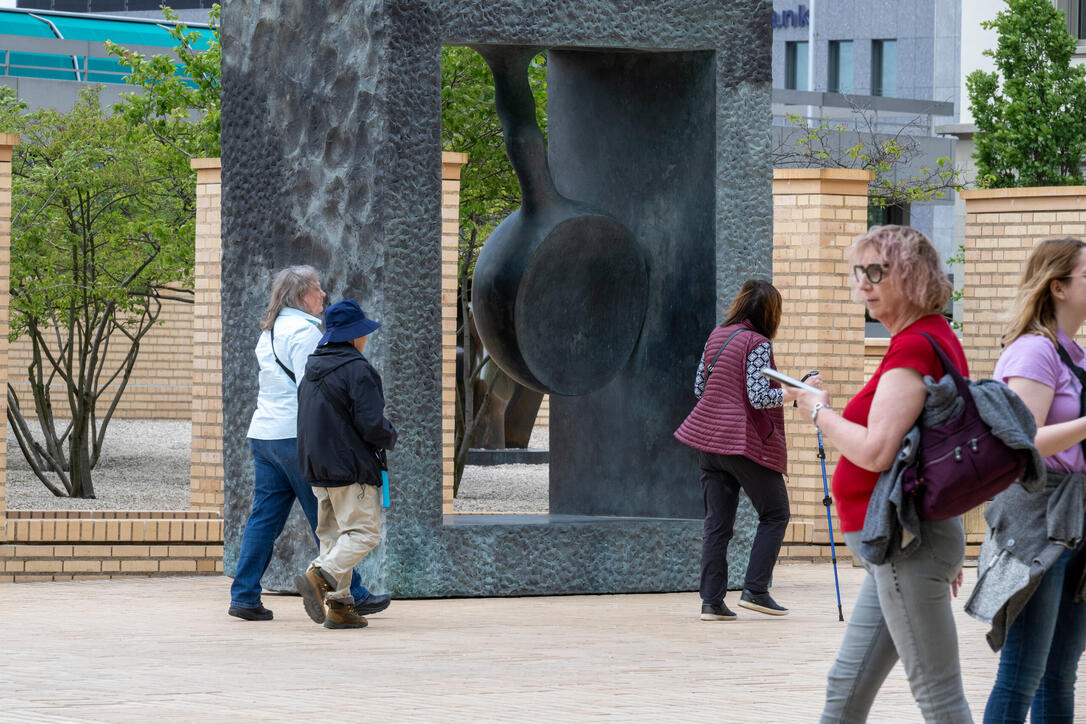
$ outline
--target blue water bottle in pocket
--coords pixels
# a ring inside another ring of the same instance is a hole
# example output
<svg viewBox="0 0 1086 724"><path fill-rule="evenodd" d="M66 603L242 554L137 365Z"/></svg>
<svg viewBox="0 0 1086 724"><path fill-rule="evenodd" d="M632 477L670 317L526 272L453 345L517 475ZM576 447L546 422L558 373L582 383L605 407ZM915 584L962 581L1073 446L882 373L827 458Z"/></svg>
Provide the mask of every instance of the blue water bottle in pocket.
<svg viewBox="0 0 1086 724"><path fill-rule="evenodd" d="M387 462L386 451L383 449L378 449L375 453L380 466L381 482L381 504L384 509L390 507L390 498L389 481L387 469Z"/></svg>

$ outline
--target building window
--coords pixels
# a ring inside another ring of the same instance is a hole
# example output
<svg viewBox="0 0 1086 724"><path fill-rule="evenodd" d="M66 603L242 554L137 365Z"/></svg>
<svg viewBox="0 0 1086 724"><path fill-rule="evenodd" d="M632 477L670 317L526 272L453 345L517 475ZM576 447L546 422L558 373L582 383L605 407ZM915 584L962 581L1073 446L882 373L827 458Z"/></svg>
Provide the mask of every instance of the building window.
<svg viewBox="0 0 1086 724"><path fill-rule="evenodd" d="M1056 0L1055 4L1058 9L1064 12L1068 30L1073 36L1080 40L1086 40L1086 0Z"/></svg>
<svg viewBox="0 0 1086 724"><path fill-rule="evenodd" d="M808 43L804 41L788 41L786 45L785 60L786 64L785 81L785 88L795 90L808 90Z"/></svg>
<svg viewBox="0 0 1086 724"><path fill-rule="evenodd" d="M829 48L828 91L839 93L852 93L854 89L853 84L853 41L830 41Z"/></svg>
<svg viewBox="0 0 1086 724"><path fill-rule="evenodd" d="M896 96L897 57L896 46L896 40L873 40L872 45L872 95L891 97Z"/></svg>

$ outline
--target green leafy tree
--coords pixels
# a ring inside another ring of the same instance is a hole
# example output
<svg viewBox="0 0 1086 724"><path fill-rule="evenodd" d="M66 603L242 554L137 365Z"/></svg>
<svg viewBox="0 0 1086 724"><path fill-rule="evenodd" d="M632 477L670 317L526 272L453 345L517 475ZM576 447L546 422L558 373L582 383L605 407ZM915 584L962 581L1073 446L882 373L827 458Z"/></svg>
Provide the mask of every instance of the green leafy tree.
<svg viewBox="0 0 1086 724"><path fill-rule="evenodd" d="M1083 184L1081 165L1086 143L1086 68L1070 64L1077 42L1068 31L1062 11L1057 10L1050 0L1007 0L1007 8L981 26L998 32L997 48L984 53L994 59L997 72L974 71L965 79L970 105L978 131L975 137L979 185L992 188Z"/></svg>
<svg viewBox="0 0 1086 724"><path fill-rule="evenodd" d="M91 472L99 459L107 427L125 390L139 352L141 340L155 324L166 298L189 302L194 258L194 209L191 179L174 149L159 143L145 126L132 127L124 118L108 115L100 105L97 88L86 89L69 114L46 109L29 112L9 88L0 88L0 130L21 136L13 156L11 287L11 322L9 341L28 336L33 351L28 376L38 431L28 423L29 411L8 384L8 419L20 448L35 474L57 496L95 498ZM54 384L63 393L71 419L58 419L53 410Z"/></svg>
<svg viewBox="0 0 1086 724"><path fill-rule="evenodd" d="M126 79L127 83L140 89L138 93L125 94L113 110L132 125L146 127L158 141L189 157L218 157L220 152L221 106L221 51L219 26L220 8L216 3L209 13L209 30L192 30L182 23L176 12L167 7L162 8L165 19L171 22L170 32L176 43L174 55L160 54L149 57L106 40L106 48L130 72Z"/></svg>
<svg viewBox="0 0 1086 724"><path fill-rule="evenodd" d="M494 365L490 364L475 333L470 304L471 279L478 254L490 232L507 216L521 205L520 189L505 149L503 132L494 107L494 81L490 70L480 55L466 47L444 47L442 51L442 150L467 153L469 162L461 170L460 235L458 262L458 345L462 350L456 400L457 422L455 439L454 496L458 491L464 466L477 429L496 393L508 399L516 384ZM537 121L546 135L546 55L540 54L529 66L529 80L535 99Z"/></svg>

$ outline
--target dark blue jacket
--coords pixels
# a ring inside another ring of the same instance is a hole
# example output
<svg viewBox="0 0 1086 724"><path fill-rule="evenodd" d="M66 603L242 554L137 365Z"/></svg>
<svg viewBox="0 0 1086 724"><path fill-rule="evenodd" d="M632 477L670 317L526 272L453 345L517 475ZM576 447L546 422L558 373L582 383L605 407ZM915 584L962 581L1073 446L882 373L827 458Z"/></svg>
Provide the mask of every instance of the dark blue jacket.
<svg viewBox="0 0 1086 724"><path fill-rule="evenodd" d="M298 388L298 454L301 471L313 486L334 487L355 483L381 485L380 467L375 454L377 449L393 449L397 436L395 428L383 415L384 401L381 378L366 358L349 343L331 343L317 348L309 358Z"/></svg>

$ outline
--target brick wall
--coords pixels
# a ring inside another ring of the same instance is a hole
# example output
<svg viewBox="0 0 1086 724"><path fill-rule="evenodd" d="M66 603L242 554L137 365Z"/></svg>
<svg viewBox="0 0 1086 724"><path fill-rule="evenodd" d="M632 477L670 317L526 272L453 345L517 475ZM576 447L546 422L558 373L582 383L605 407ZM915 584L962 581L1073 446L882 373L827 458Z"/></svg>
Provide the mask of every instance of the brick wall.
<svg viewBox="0 0 1086 724"><path fill-rule="evenodd" d="M442 280L441 292L442 296L442 447L443 453L442 496L442 509L444 514L453 514L453 474L455 451L456 326L457 320L457 282L459 225L460 169L468 160L467 154L442 152L442 199L441 214L442 222L441 245Z"/></svg>
<svg viewBox="0 0 1086 724"><path fill-rule="evenodd" d="M21 582L47 580L64 580L129 576L212 575L222 572L222 519L216 512L53 511L11 511L7 519L8 540L6 545L0 545L0 582Z"/></svg>
<svg viewBox="0 0 1086 724"><path fill-rule="evenodd" d="M12 203L12 150L20 142L17 136L0 133L0 369L7 369L9 310L10 254ZM7 406L7 396L0 397L0 549L6 540L5 514L6 510L7 424L6 420Z"/></svg>
<svg viewBox="0 0 1086 724"><path fill-rule="evenodd" d="M867 230L867 188L869 172L833 169L786 169L774 171L774 227L773 280L783 297L782 322L773 345L777 367L798 377L810 369L820 370L838 408L859 389L864 379L865 353L863 307L851 300L844 252L855 236ZM829 534L816 434L811 422L790 408L784 412L789 453L788 486L793 519L780 555L786 558L816 559L828 556ZM838 455L827 445L826 472L831 475ZM839 525L835 515L834 530L840 544Z"/></svg>
<svg viewBox="0 0 1086 724"><path fill-rule="evenodd" d="M222 511L224 502L222 451L222 375L221 352L221 233L220 220L221 198L220 159L193 159L192 166L197 172L195 251L195 290L194 319L188 344L191 350L189 377L192 415L190 505L193 510Z"/></svg>
<svg viewBox="0 0 1086 724"><path fill-rule="evenodd" d="M157 325L148 332L141 342L139 356L114 416L118 418L188 420L191 414L191 390L193 305L165 300ZM33 402L27 377L27 368L33 355L29 338L25 336L11 343L7 367L9 378L28 414L32 413ZM69 416L64 384L53 384L52 402L58 418ZM106 357L110 369L117 369L128 347L113 346Z"/></svg>
<svg viewBox="0 0 1086 724"><path fill-rule="evenodd" d="M966 218L962 324L963 342L973 378L990 377L1000 352L1000 341L1028 256L1037 243L1047 238L1067 236L1086 237L1086 187L1038 187L1034 188L980 190L964 191Z"/></svg>

